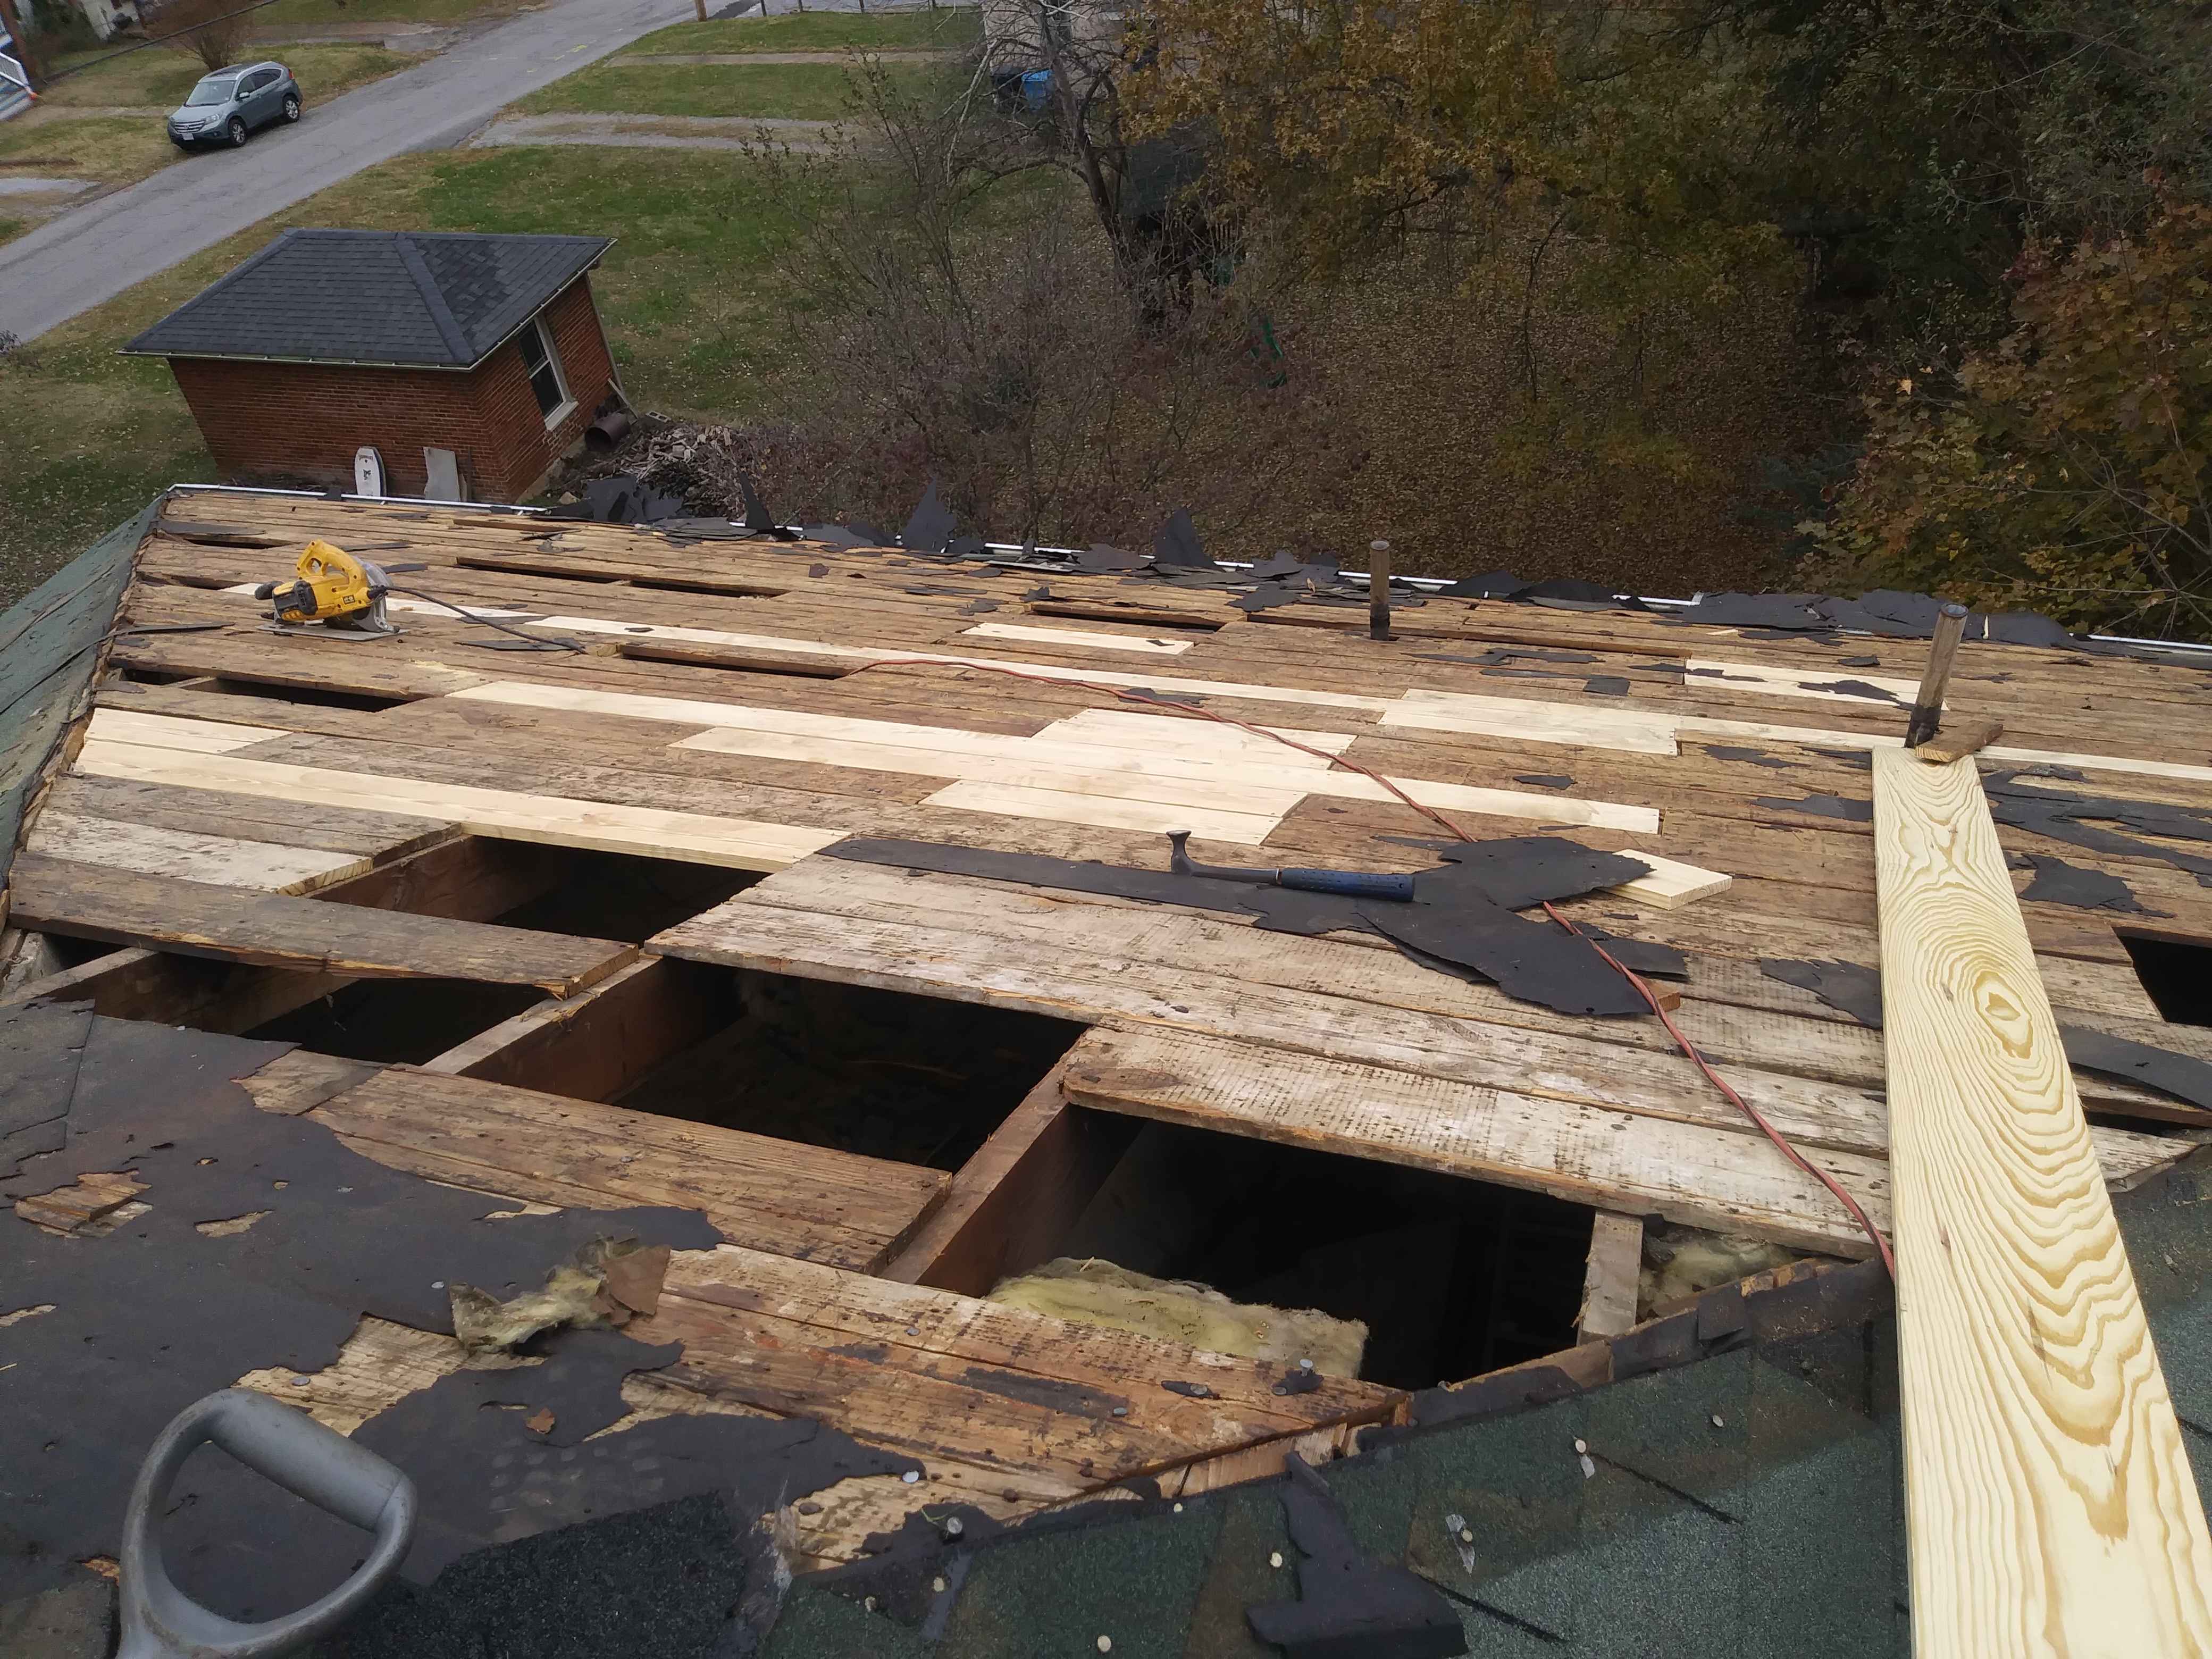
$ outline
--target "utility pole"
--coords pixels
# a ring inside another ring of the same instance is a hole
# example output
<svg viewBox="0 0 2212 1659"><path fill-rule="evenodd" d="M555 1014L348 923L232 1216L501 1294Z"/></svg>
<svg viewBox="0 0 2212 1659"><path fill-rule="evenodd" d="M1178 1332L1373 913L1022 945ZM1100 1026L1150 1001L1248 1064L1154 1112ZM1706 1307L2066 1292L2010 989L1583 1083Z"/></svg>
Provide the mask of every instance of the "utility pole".
<svg viewBox="0 0 2212 1659"><path fill-rule="evenodd" d="M21 64L32 86L35 88L44 78L17 15L11 0L0 0L0 26L12 40L15 56Z"/></svg>

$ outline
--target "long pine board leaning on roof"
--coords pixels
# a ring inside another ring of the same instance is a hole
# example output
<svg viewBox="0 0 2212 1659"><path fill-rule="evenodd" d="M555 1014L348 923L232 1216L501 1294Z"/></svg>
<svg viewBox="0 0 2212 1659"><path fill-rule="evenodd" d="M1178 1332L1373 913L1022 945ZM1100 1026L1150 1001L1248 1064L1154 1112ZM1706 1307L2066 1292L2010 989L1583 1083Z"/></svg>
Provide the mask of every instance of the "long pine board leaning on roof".
<svg viewBox="0 0 2212 1659"><path fill-rule="evenodd" d="M2171 1399L1975 769L1967 762L1931 766L1899 750L1875 757L1876 838L1899 1284L1900 1360L1915 1651L1923 1659L1996 1654L2108 1655L2113 1659L2212 1653L2212 1542Z"/></svg>
<svg viewBox="0 0 2212 1659"><path fill-rule="evenodd" d="M354 977L421 977L541 987L553 995L572 994L617 969L638 954L629 945L344 904L138 872L27 853L17 856L12 872L15 916L21 926L63 935L263 966L332 971Z"/></svg>

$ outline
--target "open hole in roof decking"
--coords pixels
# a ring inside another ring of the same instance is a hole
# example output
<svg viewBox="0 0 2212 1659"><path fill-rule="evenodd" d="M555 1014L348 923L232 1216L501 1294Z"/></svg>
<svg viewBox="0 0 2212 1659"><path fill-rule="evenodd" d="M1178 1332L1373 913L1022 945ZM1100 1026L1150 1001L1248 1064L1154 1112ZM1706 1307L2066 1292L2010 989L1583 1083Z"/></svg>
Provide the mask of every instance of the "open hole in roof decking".
<svg viewBox="0 0 2212 1659"><path fill-rule="evenodd" d="M2115 930L2129 954L2138 980L2164 1018L2172 1023L2201 1026L2212 1025L2212 942L2157 931L2121 928Z"/></svg>
<svg viewBox="0 0 2212 1659"><path fill-rule="evenodd" d="M1457 1381L1574 1346L1591 1231L1591 1211L1564 1200L1440 1174L1067 1105L1039 1144L1040 1154L1013 1164L1003 1202L923 1270L922 1281L977 1295L1056 1258L1108 1264L1152 1278L1206 1285L1241 1305L1317 1311L1369 1326L1361 1377L1407 1389Z"/></svg>
<svg viewBox="0 0 2212 1659"><path fill-rule="evenodd" d="M908 1164L957 1170L1080 1036L1080 1027L1048 1018L825 981L679 964L715 980L727 1023L667 1059L617 1098L626 1108Z"/></svg>

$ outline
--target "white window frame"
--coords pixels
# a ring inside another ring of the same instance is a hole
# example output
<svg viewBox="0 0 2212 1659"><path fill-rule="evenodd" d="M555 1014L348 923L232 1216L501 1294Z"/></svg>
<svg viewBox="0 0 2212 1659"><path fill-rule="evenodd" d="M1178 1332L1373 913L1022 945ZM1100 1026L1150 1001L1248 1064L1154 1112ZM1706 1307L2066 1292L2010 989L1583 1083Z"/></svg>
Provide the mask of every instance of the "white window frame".
<svg viewBox="0 0 2212 1659"><path fill-rule="evenodd" d="M545 414L543 426L550 432L564 421L577 407L555 341L541 314L531 319L526 328L534 331L547 363L552 368L562 399L554 410ZM522 353L527 381L534 374L528 362L526 353Z"/></svg>

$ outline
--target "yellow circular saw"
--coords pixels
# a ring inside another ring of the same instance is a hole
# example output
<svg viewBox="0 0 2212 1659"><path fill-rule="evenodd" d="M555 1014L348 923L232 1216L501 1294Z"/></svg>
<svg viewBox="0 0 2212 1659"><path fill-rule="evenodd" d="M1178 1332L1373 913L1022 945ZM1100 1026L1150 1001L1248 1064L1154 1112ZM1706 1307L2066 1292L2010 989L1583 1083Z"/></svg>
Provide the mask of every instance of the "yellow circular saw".
<svg viewBox="0 0 2212 1659"><path fill-rule="evenodd" d="M295 579L256 586L253 597L270 602L272 628L278 632L301 631L317 623L345 636L366 638L392 636L399 631L387 621L386 606L390 573L426 569L421 562L384 567L349 554L332 544L318 539L307 542L298 560Z"/></svg>

